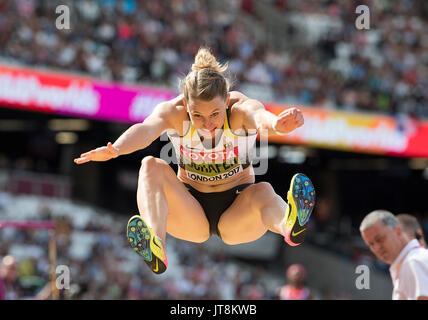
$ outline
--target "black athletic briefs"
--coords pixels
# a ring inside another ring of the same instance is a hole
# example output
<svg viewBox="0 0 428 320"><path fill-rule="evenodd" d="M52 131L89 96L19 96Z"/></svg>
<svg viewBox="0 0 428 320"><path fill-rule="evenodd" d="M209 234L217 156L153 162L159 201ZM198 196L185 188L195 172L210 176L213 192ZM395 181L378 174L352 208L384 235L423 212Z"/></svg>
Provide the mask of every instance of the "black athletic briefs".
<svg viewBox="0 0 428 320"><path fill-rule="evenodd" d="M221 236L218 227L218 223L221 216L226 209L228 209L240 192L252 184L243 184L222 192L204 193L197 190L188 184L184 183L184 184L192 195L201 205L209 222L210 234L211 235L215 234L221 238Z"/></svg>

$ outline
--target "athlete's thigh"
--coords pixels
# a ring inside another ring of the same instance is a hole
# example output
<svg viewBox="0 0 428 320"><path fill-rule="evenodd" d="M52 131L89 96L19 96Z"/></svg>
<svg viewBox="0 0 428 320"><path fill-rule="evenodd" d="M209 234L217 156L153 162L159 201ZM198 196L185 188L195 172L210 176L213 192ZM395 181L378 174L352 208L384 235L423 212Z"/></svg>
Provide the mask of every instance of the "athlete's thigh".
<svg viewBox="0 0 428 320"><path fill-rule="evenodd" d="M167 232L177 238L194 242L204 242L210 237L209 228L209 224L203 209L199 203L190 193L182 182L177 177L174 171L167 165L167 172L165 172L164 190L168 205Z"/></svg>
<svg viewBox="0 0 428 320"><path fill-rule="evenodd" d="M222 239L227 244L236 244L250 242L256 240L265 234L268 229L263 222L261 217L260 208L265 204L279 196L274 192L270 184L264 182L262 183L254 184L248 187L241 192L229 208L224 212L220 218L218 226Z"/></svg>

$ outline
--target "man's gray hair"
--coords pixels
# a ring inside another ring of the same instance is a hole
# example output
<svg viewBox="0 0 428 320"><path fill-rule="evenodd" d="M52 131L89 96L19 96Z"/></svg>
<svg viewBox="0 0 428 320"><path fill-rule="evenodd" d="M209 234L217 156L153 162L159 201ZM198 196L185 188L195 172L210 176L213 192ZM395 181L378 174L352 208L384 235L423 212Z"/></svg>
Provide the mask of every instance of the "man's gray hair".
<svg viewBox="0 0 428 320"><path fill-rule="evenodd" d="M378 221L382 221L383 225L393 228L400 225L398 220L397 219L391 212L384 210L375 210L370 213L365 217L361 223L360 228L360 232L362 232L368 229L369 228Z"/></svg>

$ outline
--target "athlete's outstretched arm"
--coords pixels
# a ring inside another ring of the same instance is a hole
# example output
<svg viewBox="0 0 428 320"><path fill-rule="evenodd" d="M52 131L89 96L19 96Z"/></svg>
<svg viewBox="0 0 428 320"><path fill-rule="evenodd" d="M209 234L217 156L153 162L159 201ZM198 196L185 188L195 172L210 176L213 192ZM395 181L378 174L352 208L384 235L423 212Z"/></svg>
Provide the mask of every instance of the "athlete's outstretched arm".
<svg viewBox="0 0 428 320"><path fill-rule="evenodd" d="M277 116L266 110L264 106L260 101L253 99L248 99L242 104L244 113L243 122L244 126L248 129L255 129L262 134L273 135L282 134L286 134L291 132L304 124L304 120L303 115L300 109L294 107L286 109Z"/></svg>
<svg viewBox="0 0 428 320"><path fill-rule="evenodd" d="M151 115L146 118L144 122L135 124L130 127L112 144L110 142L106 145L87 152L80 155L81 156L73 161L77 164L82 164L91 161L107 161L122 155L128 154L146 148L166 130L170 128L170 125L168 119L168 108L167 103L162 103L157 105Z"/></svg>

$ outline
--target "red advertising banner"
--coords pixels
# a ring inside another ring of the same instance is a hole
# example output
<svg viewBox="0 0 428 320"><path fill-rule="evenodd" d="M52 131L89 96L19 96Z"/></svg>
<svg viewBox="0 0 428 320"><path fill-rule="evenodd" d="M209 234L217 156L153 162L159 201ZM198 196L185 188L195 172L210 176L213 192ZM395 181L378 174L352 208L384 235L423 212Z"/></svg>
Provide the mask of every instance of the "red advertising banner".
<svg viewBox="0 0 428 320"><path fill-rule="evenodd" d="M149 87L128 85L111 82L106 82L95 79L78 76L47 71L33 70L28 68L0 65L0 105L29 110L103 120L134 123L143 121L158 103L175 97L176 93L169 90Z"/></svg>
<svg viewBox="0 0 428 320"><path fill-rule="evenodd" d="M0 64L0 106L52 113L77 117L132 123L141 122L149 115L158 103L171 99L178 94L174 91L151 87L123 84L103 81L87 77ZM295 144L359 152L412 157L428 158L428 121L399 117L394 117L371 114L340 112L342 111L302 107L305 120L304 126L285 136L270 136L270 141L280 143ZM268 103L266 109L277 115L289 106Z"/></svg>
<svg viewBox="0 0 428 320"><path fill-rule="evenodd" d="M270 136L270 141L281 143L315 146L322 148L335 149L358 152L401 156L408 157L417 157L428 158L428 121L422 121L405 117L396 117L359 113L351 113L332 110L319 109L299 106L303 113L305 121L304 125L286 136ZM266 109L277 115L284 110L284 105L266 104Z"/></svg>

